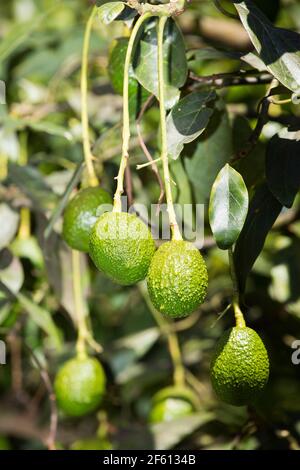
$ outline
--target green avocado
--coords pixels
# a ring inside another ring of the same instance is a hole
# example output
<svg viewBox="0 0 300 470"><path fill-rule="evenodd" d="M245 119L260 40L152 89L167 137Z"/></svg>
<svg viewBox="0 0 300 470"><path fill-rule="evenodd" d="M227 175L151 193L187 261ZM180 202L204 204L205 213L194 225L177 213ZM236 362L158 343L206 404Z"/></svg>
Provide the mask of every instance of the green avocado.
<svg viewBox="0 0 300 470"><path fill-rule="evenodd" d="M263 390L268 381L269 373L269 363L268 354L264 345L260 337L253 329L246 327L233 327L225 332L220 339L217 345L212 362L211 369L211 377L213 388L220 399L232 405L241 406L251 403Z"/></svg>
<svg viewBox="0 0 300 470"><path fill-rule="evenodd" d="M80 190L68 204L64 212L63 225L63 237L68 245L72 248L84 252L88 252L89 246L89 237L91 229L97 220L99 214L97 214L98 208L103 204L112 204L112 198L106 191L99 187L92 187Z"/></svg>
<svg viewBox="0 0 300 470"><path fill-rule="evenodd" d="M186 316L196 310L205 299L208 282L208 276L205 263L200 253L191 242L173 240L165 243L158 249L153 258L150 267L148 275L148 288L150 297L155 308L163 314L175 318Z"/></svg>
<svg viewBox="0 0 300 470"><path fill-rule="evenodd" d="M59 370L55 378L54 387L59 408L68 416L80 417L89 413L97 409L102 400L105 390L106 379L103 368L97 359L88 357L83 359L75 357L64 364Z"/></svg>
<svg viewBox="0 0 300 470"><path fill-rule="evenodd" d="M150 263L155 251L155 244L149 229L136 215L123 212L109 212L101 215L91 231L89 253L97 268L113 280L122 285L132 285L142 280L146 277Z"/></svg>
<svg viewBox="0 0 300 470"><path fill-rule="evenodd" d="M198 401L193 392L189 389L185 387L179 387L173 386L171 387L167 387L158 392L152 399L152 407L149 416L149 423L154 424L161 422L167 422L190 415L198 408Z"/></svg>

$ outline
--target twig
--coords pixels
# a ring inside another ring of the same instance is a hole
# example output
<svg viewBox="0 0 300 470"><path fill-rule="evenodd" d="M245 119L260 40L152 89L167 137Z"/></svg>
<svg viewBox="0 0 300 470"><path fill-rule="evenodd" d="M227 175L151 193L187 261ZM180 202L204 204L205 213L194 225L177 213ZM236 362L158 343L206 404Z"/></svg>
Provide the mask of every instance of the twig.
<svg viewBox="0 0 300 470"><path fill-rule="evenodd" d="M140 292L144 299L151 313L161 332L166 338L168 342L168 346L170 355L172 360L174 372L174 382L176 385L183 386L185 383L185 369L177 335L175 330L174 323L168 320L161 314L156 310L151 301L145 284L141 283L140 282L139 287Z"/></svg>
<svg viewBox="0 0 300 470"><path fill-rule="evenodd" d="M160 187L160 193L158 201L158 210L164 198L164 187L162 179L159 172L158 167L147 147L142 135L141 128L141 121L145 112L153 101L154 95L151 95L146 101L143 106L141 110L137 119L136 124L137 132L140 146L142 149L147 159L151 164L151 168L157 179L158 183Z"/></svg>
<svg viewBox="0 0 300 470"><path fill-rule="evenodd" d="M132 179L130 166L128 165L125 170L125 179L126 191L128 202L129 207L131 207L133 203L133 198L132 183Z"/></svg>
<svg viewBox="0 0 300 470"><path fill-rule="evenodd" d="M47 390L51 409L49 433L46 442L48 450L56 450L56 445L55 447L57 428L58 416L56 403L56 399L52 384L47 370L44 368L30 347L24 342L25 347L29 352L34 362L40 373L40 375L44 383Z"/></svg>

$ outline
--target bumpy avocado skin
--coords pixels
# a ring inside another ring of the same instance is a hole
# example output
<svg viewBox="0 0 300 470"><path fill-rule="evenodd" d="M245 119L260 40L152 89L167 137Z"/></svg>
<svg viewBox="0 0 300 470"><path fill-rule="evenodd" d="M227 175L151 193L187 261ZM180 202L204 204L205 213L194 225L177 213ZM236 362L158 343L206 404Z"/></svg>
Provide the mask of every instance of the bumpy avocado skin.
<svg viewBox="0 0 300 470"><path fill-rule="evenodd" d="M232 405L241 406L253 402L264 388L268 381L269 373L269 363L268 354L264 345L260 337L253 329L246 327L235 327L226 331L220 339L216 347L211 367L211 377L213 388L220 399Z"/></svg>
<svg viewBox="0 0 300 470"><path fill-rule="evenodd" d="M55 378L54 387L59 408L67 415L70 416L79 417L87 414L95 410L101 402L105 389L106 380L104 371L99 361L94 358L73 358L65 363L59 370Z"/></svg>
<svg viewBox="0 0 300 470"><path fill-rule="evenodd" d="M63 237L68 245L72 248L84 252L88 252L89 248L89 238L91 229L96 222L98 217L97 210L102 204L112 204L112 198L106 191L99 187L94 187L80 190L68 204L64 212L63 225Z"/></svg>
<svg viewBox="0 0 300 470"><path fill-rule="evenodd" d="M167 387L161 390L153 397L151 410L149 416L149 423L154 424L161 422L167 422L190 415L195 411L198 405L198 400L190 390L185 388L173 386L174 387Z"/></svg>
<svg viewBox="0 0 300 470"><path fill-rule="evenodd" d="M155 251L155 244L149 229L136 215L123 212L112 212L101 215L91 231L89 253L93 261L97 268L113 280L122 285L132 285L142 280L146 277L150 263Z"/></svg>
<svg viewBox="0 0 300 470"><path fill-rule="evenodd" d="M165 243L158 249L153 258L150 267L148 275L148 291L153 304L161 313L174 318L184 317L196 310L205 299L208 282L208 276L205 263L199 251L190 242L173 240Z"/></svg>

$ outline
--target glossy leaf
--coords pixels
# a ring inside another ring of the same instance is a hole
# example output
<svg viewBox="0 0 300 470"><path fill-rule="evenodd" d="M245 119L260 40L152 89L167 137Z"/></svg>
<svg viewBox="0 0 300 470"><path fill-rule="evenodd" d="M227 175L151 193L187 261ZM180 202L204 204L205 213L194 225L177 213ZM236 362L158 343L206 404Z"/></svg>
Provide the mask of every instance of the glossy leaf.
<svg viewBox="0 0 300 470"><path fill-rule="evenodd" d="M183 37L178 27L174 21L170 19L167 23L164 34L164 66L166 107L171 109L179 99L179 90L185 83L187 76L187 62ZM157 20L150 19L146 24L142 32L136 47L133 64L136 77L142 86L157 97L159 96L158 83L157 27Z"/></svg>
<svg viewBox="0 0 300 470"><path fill-rule="evenodd" d="M281 211L282 206L270 191L266 183L263 183L256 191L250 203L248 214L242 231L237 241L234 253L234 257L238 280L241 291L244 291L248 275L263 248L265 240L268 234Z"/></svg>
<svg viewBox="0 0 300 470"><path fill-rule="evenodd" d="M177 159L182 151L185 144L193 141L203 132L208 124L209 120L213 113L213 109L207 106L209 102L215 99L216 95L214 91L205 91L203 92L195 92L188 95L182 99L174 106L167 119L168 150L169 154L173 159Z"/></svg>
<svg viewBox="0 0 300 470"><path fill-rule="evenodd" d="M281 204L287 207L292 207L296 195L300 188L300 132L289 132L288 129L283 129L271 139L268 145L266 157L266 176L269 187L273 194Z"/></svg>
<svg viewBox="0 0 300 470"><path fill-rule="evenodd" d="M246 217L248 209L248 192L243 179L241 175L229 165L227 163L218 175L213 185L210 198L209 213L210 225L218 246L222 249L228 249L235 243L243 227Z"/></svg>
<svg viewBox="0 0 300 470"><path fill-rule="evenodd" d="M98 10L98 14L100 21L104 23L105 24L109 24L113 21L121 14L125 7L124 3L119 1L115 2L111 2L103 4L105 5L100 6Z"/></svg>
<svg viewBox="0 0 300 470"><path fill-rule="evenodd" d="M253 2L249 0L241 1L236 0L234 3L243 24L248 33L252 43L270 72L285 86L295 93L300 92L300 35L296 32L275 27Z"/></svg>

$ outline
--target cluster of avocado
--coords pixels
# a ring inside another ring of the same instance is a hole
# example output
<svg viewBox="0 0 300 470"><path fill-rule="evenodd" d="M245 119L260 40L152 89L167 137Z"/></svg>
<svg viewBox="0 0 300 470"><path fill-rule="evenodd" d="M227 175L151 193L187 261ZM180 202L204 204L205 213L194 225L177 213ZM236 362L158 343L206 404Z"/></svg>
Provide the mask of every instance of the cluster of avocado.
<svg viewBox="0 0 300 470"><path fill-rule="evenodd" d="M63 237L72 248L84 252L88 252L96 267L114 281L122 285L132 285L146 278L151 301L157 310L168 317L181 318L195 311L204 300L206 295L208 280L206 265L200 253L191 242L180 240L172 240L162 244L157 251L149 228L135 215L123 212L104 212L99 214L102 205L112 203L111 198L106 191L98 187L83 189L70 201L65 210L63 226ZM211 367L211 378L213 387L219 398L228 403L239 406L253 402L266 385L269 374L269 365L268 354L262 341L255 331L245 326L233 328L225 332L217 345ZM95 358L75 358L65 363L56 375L55 390L59 406L69 416L82 416L93 411L99 406L105 391L105 375L101 365ZM197 408L197 401L189 390L169 387L155 395L149 419L152 424L182 417L194 412Z"/></svg>

